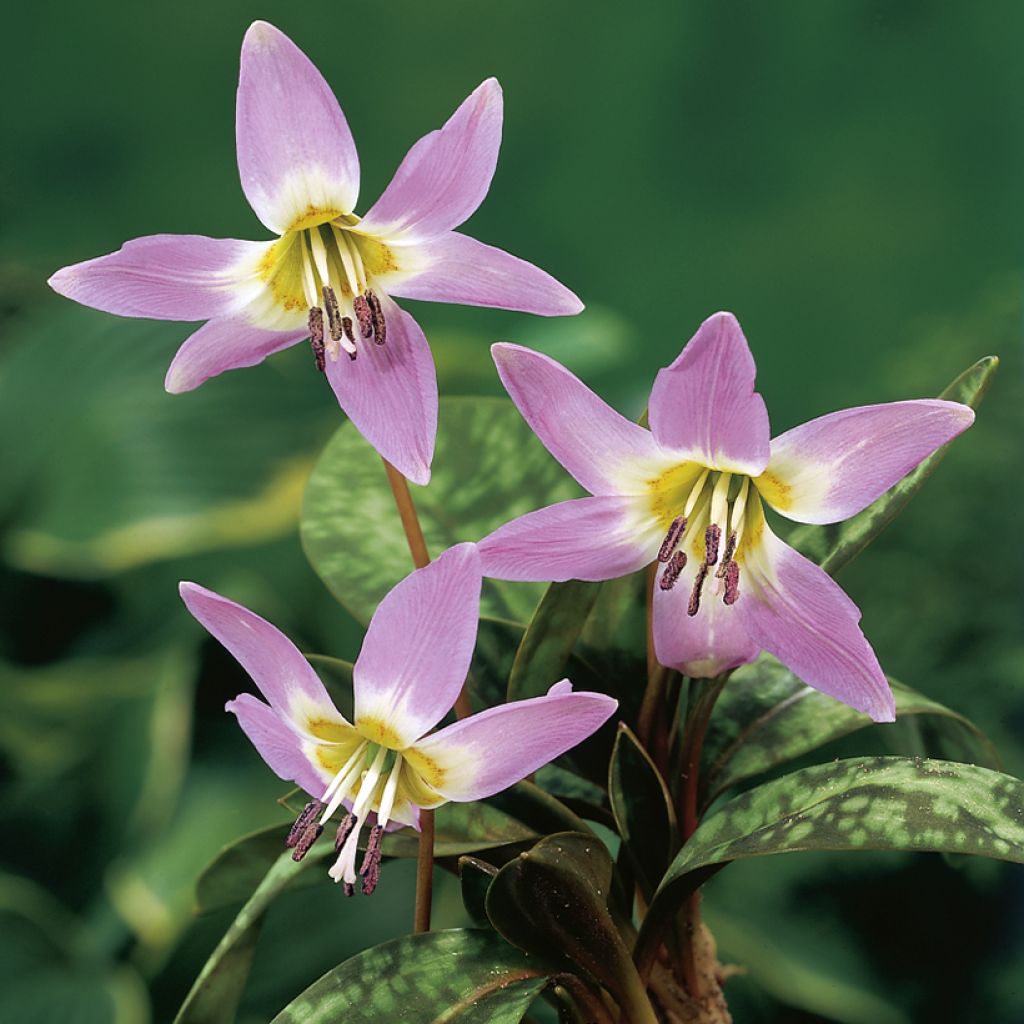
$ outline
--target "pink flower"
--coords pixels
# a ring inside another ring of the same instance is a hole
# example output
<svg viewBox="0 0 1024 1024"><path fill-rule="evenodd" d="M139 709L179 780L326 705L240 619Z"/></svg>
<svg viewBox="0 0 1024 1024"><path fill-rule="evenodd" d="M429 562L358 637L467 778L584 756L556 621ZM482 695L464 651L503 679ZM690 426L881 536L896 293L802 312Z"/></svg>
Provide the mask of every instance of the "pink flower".
<svg viewBox="0 0 1024 1024"><path fill-rule="evenodd" d="M418 827L420 809L432 808L449 801L475 801L505 789L591 735L614 713L618 702L600 693L574 692L567 679L553 685L546 696L492 708L431 733L454 704L466 676L476 640L481 578L478 552L473 544L460 544L405 579L383 599L371 621L354 670L354 720L351 724L338 712L317 675L295 646L276 628L247 609L193 583L181 583L180 592L191 613L244 667L269 703L244 693L227 704L263 759L280 778L294 781L314 798L299 817L289 839L299 860L340 806L348 809L335 838L339 855L329 874L352 892L355 884L358 835L373 815L368 849L361 868L364 892L373 891L379 873L380 839L385 828L403 825Z"/></svg>
<svg viewBox="0 0 1024 1024"><path fill-rule="evenodd" d="M908 401L849 409L818 418L771 440L765 403L755 391L755 364L740 326L731 314L719 313L706 320L675 362L658 373L649 401L650 431L620 416L556 361L516 345L498 344L492 349L503 383L526 420L551 453L593 496L546 507L504 525L479 543L485 575L508 580L604 580L630 573L656 560L660 566L654 593L654 634L658 660L691 676L713 676L754 659L761 650L771 653L808 684L881 721L894 720L894 699L876 657L859 627L860 611L829 575L777 538L766 522L763 503L796 522L822 524L842 521L862 510L930 454L971 425L974 412L962 404L937 400Z"/></svg>
<svg viewBox="0 0 1024 1024"><path fill-rule="evenodd" d="M54 290L88 306L125 316L188 321L209 320L181 346L168 371L165 386L172 393L184 392L229 369L255 365L272 353L310 336L318 366L324 370L342 408L367 439L411 480L428 482L436 430L437 390L433 360L420 326L392 300L397 297L497 307L550 315L576 314L583 308L576 296L536 266L452 230L473 214L487 193L496 164L502 128L502 93L495 79L480 84L442 128L421 138L409 151L386 190L362 220L354 213L359 187L359 159L346 119L322 75L288 38L267 22L254 22L244 38L237 100L236 139L242 188L261 222L279 237L266 243L188 235L154 235L128 242L117 252L58 270L49 281Z"/></svg>

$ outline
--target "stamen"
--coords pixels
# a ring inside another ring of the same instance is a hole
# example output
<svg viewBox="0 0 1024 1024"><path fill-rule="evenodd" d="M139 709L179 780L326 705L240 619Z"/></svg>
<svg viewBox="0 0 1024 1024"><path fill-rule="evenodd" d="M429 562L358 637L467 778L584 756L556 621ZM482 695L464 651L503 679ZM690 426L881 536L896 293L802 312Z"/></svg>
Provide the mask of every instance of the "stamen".
<svg viewBox="0 0 1024 1024"><path fill-rule="evenodd" d="M365 295L357 295L353 301L354 312L359 324L361 334L365 338L370 338L373 332L373 319L369 304Z"/></svg>
<svg viewBox="0 0 1024 1024"><path fill-rule="evenodd" d="M381 303L373 291L367 291L366 297L371 313L373 331L376 344L381 345L385 344L386 340L386 323Z"/></svg>
<svg viewBox="0 0 1024 1024"><path fill-rule="evenodd" d="M285 842L286 847L293 849L292 859L297 862L302 860L319 837L323 831L323 826L316 820L323 807L322 801L314 800L307 804L297 818L288 835Z"/></svg>
<svg viewBox="0 0 1024 1024"><path fill-rule="evenodd" d="M687 610L687 614L691 617L696 616L699 610L701 593L702 588L708 574L708 565L706 562L699 567L691 593Z"/></svg>
<svg viewBox="0 0 1024 1024"><path fill-rule="evenodd" d="M687 519L683 516L678 516L672 522L659 550L657 557L658 561L664 563L669 561L675 549L687 526Z"/></svg>
<svg viewBox="0 0 1024 1024"><path fill-rule="evenodd" d="M335 840L335 848L336 852L340 852L345 842L358 822L354 814L348 813L342 821L337 830Z"/></svg>
<svg viewBox="0 0 1024 1024"><path fill-rule="evenodd" d="M321 812L323 805L321 801L315 799L307 803L296 819L285 841L286 847L291 848L295 847L311 821L315 820Z"/></svg>
<svg viewBox="0 0 1024 1024"><path fill-rule="evenodd" d="M315 306L310 309L308 319L308 328L310 335L311 345L315 360L316 367L319 372L324 372L326 364L325 355L326 351L324 339L323 320L323 311Z"/></svg>
<svg viewBox="0 0 1024 1024"><path fill-rule="evenodd" d="M362 891L364 895L371 895L380 880L381 850L381 843L384 827L377 823L371 830L364 859L359 872L363 878Z"/></svg>
<svg viewBox="0 0 1024 1024"><path fill-rule="evenodd" d="M354 896L355 889L353 883L345 882L343 885L343 889L345 897L350 897Z"/></svg>
<svg viewBox="0 0 1024 1024"><path fill-rule="evenodd" d="M681 551L676 551L671 557L667 565L662 574L659 584L660 588L664 591L670 591L677 581L683 569L687 563L687 555Z"/></svg>
<svg viewBox="0 0 1024 1024"><path fill-rule="evenodd" d="M705 530L705 566L712 566L716 563L718 559L721 531L719 527L712 522Z"/></svg>
<svg viewBox="0 0 1024 1024"><path fill-rule="evenodd" d="M343 330L338 303L335 292L331 286L325 285L322 290L323 298L328 320L330 336L334 341L341 340Z"/></svg>
<svg viewBox="0 0 1024 1024"><path fill-rule="evenodd" d="M736 544L737 536L735 532L730 532L719 568L716 572L716 578L724 578L726 574L728 567L733 558L736 548Z"/></svg>
<svg viewBox="0 0 1024 1024"><path fill-rule="evenodd" d="M728 606L734 605L740 595L738 590L739 570L738 564L734 561L729 561L726 566L725 581L725 591L723 599L724 603Z"/></svg>
<svg viewBox="0 0 1024 1024"><path fill-rule="evenodd" d="M688 518L702 493L710 472L710 469L704 469L696 481L691 490L683 510L683 514L684 518Z"/></svg>
<svg viewBox="0 0 1024 1024"><path fill-rule="evenodd" d="M343 316L341 322L342 328L345 338L354 345L355 343L355 339L353 331L353 324L352 319L348 316Z"/></svg>

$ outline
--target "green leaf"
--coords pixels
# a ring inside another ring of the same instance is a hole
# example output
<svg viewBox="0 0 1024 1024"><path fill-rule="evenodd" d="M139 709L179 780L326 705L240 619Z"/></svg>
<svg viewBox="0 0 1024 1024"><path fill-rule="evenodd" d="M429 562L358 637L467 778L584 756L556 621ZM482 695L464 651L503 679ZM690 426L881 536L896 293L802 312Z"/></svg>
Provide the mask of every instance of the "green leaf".
<svg viewBox="0 0 1024 1024"><path fill-rule="evenodd" d="M434 557L457 542L477 540L509 520L545 505L581 495L578 487L545 450L510 401L501 398L442 398L432 481L426 488L412 488L428 548ZM308 558L329 589L357 620L366 624L382 597L410 571L406 542L379 457L351 425L346 422L326 446L310 478L302 511L301 536ZM544 589L542 584L521 584L487 580L484 585L481 609L484 616L522 623L528 621Z"/></svg>
<svg viewBox="0 0 1024 1024"><path fill-rule="evenodd" d="M714 871L735 859L804 851L910 850L972 854L1024 864L1024 781L988 769L960 763L916 758L880 757L843 760L804 769L761 785L735 798L708 816L673 861L651 904L638 941L638 962L649 962L663 926L686 897Z"/></svg>
<svg viewBox="0 0 1024 1024"><path fill-rule="evenodd" d="M21 324L0 353L0 436L19 439L0 448L1 511L10 517L12 529L5 543L5 558L14 565L34 572L85 577L104 576L165 558L263 542L292 532L297 521L301 494L316 451L338 414L325 385L302 358L302 372L290 354L277 358L274 365L226 375L187 395L167 395L161 383L171 355L190 329L180 324L121 319L68 303ZM54 345L60 346L60 372L55 372Z"/></svg>
<svg viewBox="0 0 1024 1024"><path fill-rule="evenodd" d="M755 662L737 670L730 678L720 697L705 744L707 804L725 790L850 733L874 725L869 717L807 686L772 657L764 655ZM951 736L961 740L972 760L986 767L1000 768L999 758L989 740L969 719L890 678L896 701L897 716L930 716L945 726Z"/></svg>
<svg viewBox="0 0 1024 1024"><path fill-rule="evenodd" d="M828 572L833 575L861 552L898 514L922 486L944 457L949 448L946 444L864 510L845 522L824 526L800 526L787 536L788 543L819 564ZM999 364L998 357L990 356L981 359L955 379L938 397L942 399L961 402L975 408L979 405Z"/></svg>
<svg viewBox="0 0 1024 1024"><path fill-rule="evenodd" d="M488 889L499 869L488 862L472 857L464 856L459 858L458 865L463 903L472 922L479 927L490 927L490 922L487 916L485 902Z"/></svg>
<svg viewBox="0 0 1024 1024"><path fill-rule="evenodd" d="M381 1024L386 1021L423 1024L518 1024L552 972L541 961L518 951L489 930L451 930L407 936L369 949L328 972L274 1018L274 1024Z"/></svg>
<svg viewBox="0 0 1024 1024"><path fill-rule="evenodd" d="M609 990L629 1020L639 1024L656 1021L625 944L607 907L612 881L612 862L606 847L592 835L561 833L546 838L502 867L487 892L486 909L492 924L505 938L526 951L580 969Z"/></svg>
<svg viewBox="0 0 1024 1024"><path fill-rule="evenodd" d="M551 685L563 677L569 658L600 592L602 584L574 580L550 584L524 633L508 678L507 699L511 701L545 695Z"/></svg>
<svg viewBox="0 0 1024 1024"><path fill-rule="evenodd" d="M306 869L307 862L294 862L289 849L280 854L252 895L242 908L202 969L175 1018L175 1024L227 1024L233 1019L248 977L263 916L267 908L294 879Z"/></svg>
<svg viewBox="0 0 1024 1024"><path fill-rule="evenodd" d="M678 845L675 815L671 797L655 765L634 734L624 723L620 723L609 766L609 797L618 832L622 840L646 899L650 900Z"/></svg>

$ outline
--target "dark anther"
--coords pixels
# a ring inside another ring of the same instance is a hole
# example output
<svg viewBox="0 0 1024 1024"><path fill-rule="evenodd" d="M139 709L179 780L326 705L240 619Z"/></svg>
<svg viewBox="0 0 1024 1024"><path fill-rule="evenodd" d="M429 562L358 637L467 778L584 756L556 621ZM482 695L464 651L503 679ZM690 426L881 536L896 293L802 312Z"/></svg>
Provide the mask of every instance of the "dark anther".
<svg viewBox="0 0 1024 1024"><path fill-rule="evenodd" d="M342 884L345 897L352 897L355 891L353 884L346 882Z"/></svg>
<svg viewBox="0 0 1024 1024"><path fill-rule="evenodd" d="M340 340L343 330L338 302L334 290L329 285L325 285L322 290L323 297L328 321L330 337L335 341Z"/></svg>
<svg viewBox="0 0 1024 1024"><path fill-rule="evenodd" d="M386 340L386 322L381 304L374 292L368 290L366 297L370 310L374 335L376 344L381 345L385 344Z"/></svg>
<svg viewBox="0 0 1024 1024"><path fill-rule="evenodd" d="M357 819L351 814L347 814L337 829L335 840L335 850L339 852L350 834L357 823Z"/></svg>
<svg viewBox="0 0 1024 1024"><path fill-rule="evenodd" d="M711 524L706 528L705 535L705 563L708 567L713 565L718 561L719 546L721 535L721 530L716 524Z"/></svg>
<svg viewBox="0 0 1024 1024"><path fill-rule="evenodd" d="M343 332L347 340L354 344L355 340L353 329L352 319L348 316L344 316L341 321Z"/></svg>
<svg viewBox="0 0 1024 1024"><path fill-rule="evenodd" d="M358 295L353 301L353 309L360 328L361 335L365 338L369 338L373 331L373 319L370 306L365 295Z"/></svg>
<svg viewBox="0 0 1024 1024"><path fill-rule="evenodd" d="M726 564L724 603L731 606L737 601L740 595L738 590L739 570L738 564L734 561L730 561Z"/></svg>
<svg viewBox="0 0 1024 1024"><path fill-rule="evenodd" d="M384 827L376 823L371 830L364 859L359 872L363 878L362 891L364 895L371 895L379 882L381 870L381 843Z"/></svg>
<svg viewBox="0 0 1024 1024"><path fill-rule="evenodd" d="M305 830L294 845L292 859L297 862L302 860L319 837L323 831L323 827L319 822L315 821L307 826Z"/></svg>
<svg viewBox="0 0 1024 1024"><path fill-rule="evenodd" d="M296 846L306 829L322 812L324 805L321 801L315 799L307 803L296 819L285 841L286 847L291 848Z"/></svg>
<svg viewBox="0 0 1024 1024"><path fill-rule="evenodd" d="M314 306L309 310L308 321L308 327L313 352L318 371L323 372L325 368L325 355L323 313L322 308Z"/></svg>
<svg viewBox="0 0 1024 1024"><path fill-rule="evenodd" d="M671 557L663 572L659 582L660 588L664 591L668 591L673 588L687 562L687 557L685 553L681 551L676 551Z"/></svg>
<svg viewBox="0 0 1024 1024"><path fill-rule="evenodd" d="M692 617L698 613L702 588L708 574L708 566L706 562L699 567L690 597L687 610L687 614Z"/></svg>
<svg viewBox="0 0 1024 1024"><path fill-rule="evenodd" d="M735 532L730 532L719 568L716 573L716 577L720 578L724 578L728 569L728 565L732 560L735 553L737 536Z"/></svg>
<svg viewBox="0 0 1024 1024"><path fill-rule="evenodd" d="M658 561L664 563L669 561L686 528L687 519L680 515L673 520L659 550L657 557Z"/></svg>

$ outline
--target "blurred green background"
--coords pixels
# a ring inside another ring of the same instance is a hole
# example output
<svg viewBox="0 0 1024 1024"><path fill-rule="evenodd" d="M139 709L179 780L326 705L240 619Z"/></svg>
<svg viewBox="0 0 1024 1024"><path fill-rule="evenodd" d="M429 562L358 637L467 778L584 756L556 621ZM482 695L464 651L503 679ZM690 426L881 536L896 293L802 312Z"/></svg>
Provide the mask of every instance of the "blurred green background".
<svg viewBox="0 0 1024 1024"><path fill-rule="evenodd" d="M116 249L128 237L163 231L266 238L239 191L232 122L239 42L254 17L273 20L307 52L335 88L360 147L365 212L415 138L439 125L481 79L495 74L506 90L505 138L493 190L466 230L543 266L581 294L589 309L575 320L541 321L510 313L410 304L434 345L443 393L501 393L486 347L501 338L544 348L633 416L640 412L651 379L713 310L735 311L754 349L775 432L843 405L934 395L974 359L995 352L1004 362L979 418L911 508L841 577L888 672L975 719L996 740L1011 774L1024 775L1024 644L1021 631L1022 371L1021 270L1024 263L1024 5L1014 2L579 2L221 3L154 8L113 0L91 6L62 1L8 7L0 46L4 139L0 170L0 749L5 780L0 806L5 849L0 887L0 1018L24 1021L168 1021L234 910L192 916L192 883L223 842L285 816L273 801L282 792L221 706L248 683L184 612L174 585L192 578L252 605L312 650L353 658L361 632L306 565L295 529L303 481L340 415L303 349L173 399L162 392L163 372L188 326L119 320L60 301L44 284L56 267ZM734 867L711 885L707 904L726 957L761 967L727 987L738 1022L1024 1020L1024 874L1007 866L919 856L784 858ZM321 886L291 892L268 915L241 1018L261 1022L345 955L409 928L410 865L396 863L372 905ZM462 922L457 890L440 882L438 925Z"/></svg>

